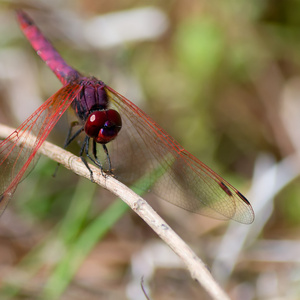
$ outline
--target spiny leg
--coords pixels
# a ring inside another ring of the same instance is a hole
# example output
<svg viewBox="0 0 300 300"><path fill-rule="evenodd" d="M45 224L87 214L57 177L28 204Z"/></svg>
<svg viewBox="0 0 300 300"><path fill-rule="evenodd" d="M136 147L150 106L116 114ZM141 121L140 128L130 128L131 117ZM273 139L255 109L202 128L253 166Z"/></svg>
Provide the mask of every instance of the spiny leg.
<svg viewBox="0 0 300 300"><path fill-rule="evenodd" d="M88 170L89 170L90 174L91 181L94 182L93 175L93 173L88 164L86 160L83 156L83 152L87 152L86 153L89 158L88 152L85 151L88 151L89 145L89 141L90 137L86 136L82 145L79 155L82 161Z"/></svg>
<svg viewBox="0 0 300 300"><path fill-rule="evenodd" d="M105 144L102 145L107 158L108 163L109 167L109 173L113 175L111 161L108 151L108 150Z"/></svg>
<svg viewBox="0 0 300 300"><path fill-rule="evenodd" d="M86 154L86 155L95 165L101 169L102 169L102 163L101 165L100 161L97 160L97 161L92 157L90 156L89 151L89 145L90 137L86 136L85 141L85 145L84 150Z"/></svg>
<svg viewBox="0 0 300 300"><path fill-rule="evenodd" d="M91 157L89 153L89 145L90 137L86 136L84 144L82 148L86 154L86 155L96 166L100 168L102 176L106 176L105 175L101 162L98 160L96 150L96 144L94 140L93 141L93 154L95 158ZM87 168L92 172L89 167ZM87 165L87 163L85 160L85 164ZM81 155L81 157L83 153L82 151ZM83 157L82 158L83 160Z"/></svg>
<svg viewBox="0 0 300 300"><path fill-rule="evenodd" d="M97 153L97 147L96 142L93 138L93 143L92 147L93 155L97 163L97 165L101 166L102 169L102 165L98 158Z"/></svg>
<svg viewBox="0 0 300 300"><path fill-rule="evenodd" d="M89 147L90 137L86 136L86 137L83 144L81 149L80 154L81 159L90 172L91 176L91 180L93 181L93 174L87 162L83 156L83 152L85 152L86 156L97 166L100 168L102 176L104 176L106 175L103 169L103 167L101 163L98 158L97 153L97 145L95 140L93 139L92 149L94 158L89 154ZM109 170L108 170L110 174L114 174L112 172L111 162L107 147L105 146L107 145L102 145L105 153L107 157L107 159L109 166Z"/></svg>
<svg viewBox="0 0 300 300"><path fill-rule="evenodd" d="M74 139L78 137L81 132L84 131L84 127L83 126L71 136L72 130L74 126L78 125L78 122L76 121L74 122L72 122L66 139L65 141L64 148L63 146L64 150Z"/></svg>
<svg viewBox="0 0 300 300"><path fill-rule="evenodd" d="M97 145L95 140L93 138L93 143L92 147L93 155L94 156L96 163L97 161L96 165L100 168L102 176L105 176L105 173L104 173L102 165L98 158L97 153Z"/></svg>

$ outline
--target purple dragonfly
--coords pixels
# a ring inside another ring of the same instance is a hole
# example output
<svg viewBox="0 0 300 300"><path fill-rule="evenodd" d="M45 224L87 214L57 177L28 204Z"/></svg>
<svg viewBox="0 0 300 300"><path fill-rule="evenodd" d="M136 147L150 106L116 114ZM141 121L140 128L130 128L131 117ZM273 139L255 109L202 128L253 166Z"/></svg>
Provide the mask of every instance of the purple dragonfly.
<svg viewBox="0 0 300 300"><path fill-rule="evenodd" d="M17 19L24 34L34 49L60 80L63 87L52 96L42 105L17 129L0 144L0 214L2 213L28 168L34 166L36 153L59 119L70 106L74 111L78 120L73 123L65 143L65 147L81 134L85 135L80 152L80 157L90 171L92 179L92 173L87 164L86 158L92 161L104 173L112 174L119 180L127 185L134 185L140 178L144 178L145 186L139 185L140 192L146 192L149 188L149 182L154 182L150 190L159 197L186 210L221 219L233 219L242 223L252 223L254 219L254 212L248 200L236 189L208 167L183 148L156 123L134 104L101 81L93 77L85 77L66 63L25 12L18 10ZM102 150L97 152L97 144L101 144ZM158 176L156 170L160 170Z"/></svg>

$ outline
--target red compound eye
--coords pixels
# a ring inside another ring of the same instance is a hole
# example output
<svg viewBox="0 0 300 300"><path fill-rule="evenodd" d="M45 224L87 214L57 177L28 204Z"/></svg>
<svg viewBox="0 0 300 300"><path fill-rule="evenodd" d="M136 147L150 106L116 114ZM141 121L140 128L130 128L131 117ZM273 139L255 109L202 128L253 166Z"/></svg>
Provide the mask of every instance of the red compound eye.
<svg viewBox="0 0 300 300"><path fill-rule="evenodd" d="M110 109L104 110L96 111L92 112L88 117L87 121L86 121L84 130L87 135L92 138L98 143L105 144L109 142L115 138L121 129L122 125L122 121L120 115L117 111Z"/></svg>

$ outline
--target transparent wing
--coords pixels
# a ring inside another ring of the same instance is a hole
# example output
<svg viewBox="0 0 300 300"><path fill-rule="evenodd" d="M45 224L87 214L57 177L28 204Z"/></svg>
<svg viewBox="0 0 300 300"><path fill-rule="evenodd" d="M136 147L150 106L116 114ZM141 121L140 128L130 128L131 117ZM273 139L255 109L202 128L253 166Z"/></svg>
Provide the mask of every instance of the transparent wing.
<svg viewBox="0 0 300 300"><path fill-rule="evenodd" d="M152 188L152 192L161 198L184 209L219 219L233 219L242 223L252 223L254 219L254 213L250 204L244 196L231 185L200 161L184 149L171 137L140 109L127 99L106 85L106 88L112 107L120 112L123 124L121 131L115 140L108 144L109 152L114 173L119 180L128 185L134 184L139 179L146 176L146 182L153 181L153 176L157 176L157 169L161 171L158 179ZM149 184L140 187L140 191L147 191ZM109 168L106 163L105 168Z"/></svg>
<svg viewBox="0 0 300 300"><path fill-rule="evenodd" d="M0 215L2 214L8 202L12 196L18 184L24 175L29 166L32 168L36 161L35 156L39 148L45 140L59 119L80 91L82 87L76 84L69 84L61 89L52 96L42 105L17 129L8 137L0 143Z"/></svg>

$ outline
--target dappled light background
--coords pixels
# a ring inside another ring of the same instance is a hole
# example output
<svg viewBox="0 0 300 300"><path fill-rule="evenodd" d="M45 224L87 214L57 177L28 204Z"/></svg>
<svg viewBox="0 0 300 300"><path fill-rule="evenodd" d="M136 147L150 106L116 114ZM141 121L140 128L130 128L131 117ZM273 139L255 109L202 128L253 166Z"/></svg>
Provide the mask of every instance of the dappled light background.
<svg viewBox="0 0 300 300"><path fill-rule="evenodd" d="M58 80L34 52L18 27L14 13L15 6L23 7L52 42L69 64L84 74L96 76L139 106L190 152L214 170L242 192L251 201L257 218L252 225L218 221L189 213L162 201L150 201L153 206L205 262L215 278L232 299L300 299L300 182L298 177L300 170L300 1L253 0L131 1L76 0L72 1L0 1L0 123L16 127L49 97L61 87ZM41 157L35 168L19 186L13 199L0 220L0 298L27 299L144 299L141 283L142 277L147 295L152 299L209 299L206 293L190 276L178 259L136 215L114 199L110 193L60 167L54 179L56 163ZM57 145L63 145L68 129L68 120L72 117L65 115L48 138ZM79 154L79 146L74 143L69 150Z"/></svg>

